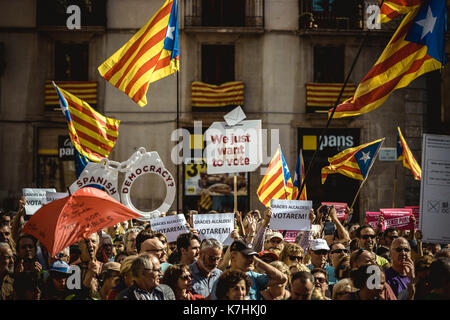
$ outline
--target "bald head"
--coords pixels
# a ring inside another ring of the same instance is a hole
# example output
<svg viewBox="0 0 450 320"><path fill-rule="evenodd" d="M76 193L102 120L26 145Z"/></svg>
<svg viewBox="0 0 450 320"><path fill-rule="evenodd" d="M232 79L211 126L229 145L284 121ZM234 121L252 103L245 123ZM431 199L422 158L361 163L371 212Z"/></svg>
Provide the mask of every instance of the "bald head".
<svg viewBox="0 0 450 320"><path fill-rule="evenodd" d="M399 237L392 242L390 251L390 255L392 260L392 264L394 268L396 271L402 269L404 264L406 261L412 259L410 258L411 252L411 248L409 243L405 238L401 237Z"/></svg>

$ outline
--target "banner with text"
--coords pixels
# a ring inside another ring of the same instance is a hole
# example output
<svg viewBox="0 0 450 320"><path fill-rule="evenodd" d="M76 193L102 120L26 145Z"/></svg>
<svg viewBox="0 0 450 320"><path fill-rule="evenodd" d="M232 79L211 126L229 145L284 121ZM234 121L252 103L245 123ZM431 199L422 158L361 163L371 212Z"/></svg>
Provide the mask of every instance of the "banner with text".
<svg viewBox="0 0 450 320"><path fill-rule="evenodd" d="M414 228L414 224L411 222L410 218L412 214L412 209L398 208L391 208L389 209L380 209L380 210L384 217L384 221L385 221L383 230L387 228L391 228L392 227L398 230L410 230Z"/></svg>
<svg viewBox="0 0 450 320"><path fill-rule="evenodd" d="M341 222L344 221L347 215L348 211L348 205L347 203L329 202L322 202L321 205L334 206L335 208L337 213L337 217Z"/></svg>
<svg viewBox="0 0 450 320"><path fill-rule="evenodd" d="M309 214L312 207L312 201L308 200L284 200L272 199L271 202L272 213L272 217L270 221L270 228L277 230L290 230L309 231L311 228L309 217Z"/></svg>
<svg viewBox="0 0 450 320"><path fill-rule="evenodd" d="M32 215L38 210L46 203L46 192L56 192L56 189L52 188L23 188L22 191L26 201L25 210L26 215Z"/></svg>
<svg viewBox="0 0 450 320"><path fill-rule="evenodd" d="M188 228L186 227L186 223L185 216L182 214L172 216L168 216L157 218L150 219L151 229L156 232L161 232L165 234L167 238L168 242L173 242L177 240L178 235L189 232Z"/></svg>
<svg viewBox="0 0 450 320"><path fill-rule="evenodd" d="M369 224L373 229L377 229L378 219L378 218L381 213L382 212L366 212L366 220L367 224ZM383 225L382 231L383 230L385 229Z"/></svg>
<svg viewBox="0 0 450 320"><path fill-rule="evenodd" d="M415 224L415 228L416 230L420 230L419 226L420 220L420 207L418 206L405 206L406 209L412 209L412 212L415 217L416 221Z"/></svg>
<svg viewBox="0 0 450 320"><path fill-rule="evenodd" d="M66 197L70 195L69 194L68 192L46 192L46 198L44 203L42 204L47 204L56 200L58 200Z"/></svg>
<svg viewBox="0 0 450 320"><path fill-rule="evenodd" d="M193 215L193 227L198 230L199 234L201 240L207 239L214 238L220 242L225 245L230 245L233 241L231 234L234 229L234 213L227 213L223 214L199 214Z"/></svg>
<svg viewBox="0 0 450 320"><path fill-rule="evenodd" d="M245 120L236 125L230 127L224 122L214 122L205 133L205 138L207 145L205 150L207 162L207 174L233 173L244 172L251 172L256 170L262 162L262 147L261 120Z"/></svg>

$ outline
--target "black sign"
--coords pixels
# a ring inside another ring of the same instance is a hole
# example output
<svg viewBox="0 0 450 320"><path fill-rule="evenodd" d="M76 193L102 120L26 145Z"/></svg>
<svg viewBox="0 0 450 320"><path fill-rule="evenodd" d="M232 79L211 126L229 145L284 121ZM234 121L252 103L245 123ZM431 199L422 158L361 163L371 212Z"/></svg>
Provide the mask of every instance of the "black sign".
<svg viewBox="0 0 450 320"><path fill-rule="evenodd" d="M58 136L58 155L59 159L64 160L74 160L75 158L75 149L71 141L69 136Z"/></svg>

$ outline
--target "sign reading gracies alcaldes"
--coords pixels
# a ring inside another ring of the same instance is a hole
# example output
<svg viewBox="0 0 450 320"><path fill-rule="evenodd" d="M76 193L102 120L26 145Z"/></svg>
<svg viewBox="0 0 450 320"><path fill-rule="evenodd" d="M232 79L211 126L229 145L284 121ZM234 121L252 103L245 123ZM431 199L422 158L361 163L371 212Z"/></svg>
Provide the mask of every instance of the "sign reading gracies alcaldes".
<svg viewBox="0 0 450 320"><path fill-rule="evenodd" d="M74 160L75 149L71 141L69 136L68 135L66 136L58 136L58 155L59 159L64 160Z"/></svg>

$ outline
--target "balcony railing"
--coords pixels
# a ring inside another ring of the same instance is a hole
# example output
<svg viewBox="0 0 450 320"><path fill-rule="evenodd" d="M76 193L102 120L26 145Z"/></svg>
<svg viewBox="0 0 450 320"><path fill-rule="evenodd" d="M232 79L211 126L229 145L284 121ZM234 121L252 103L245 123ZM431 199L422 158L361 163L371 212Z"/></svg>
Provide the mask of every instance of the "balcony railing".
<svg viewBox="0 0 450 320"><path fill-rule="evenodd" d="M185 0L184 27L236 27L259 28L264 28L264 18L263 14L264 8L264 0Z"/></svg>

